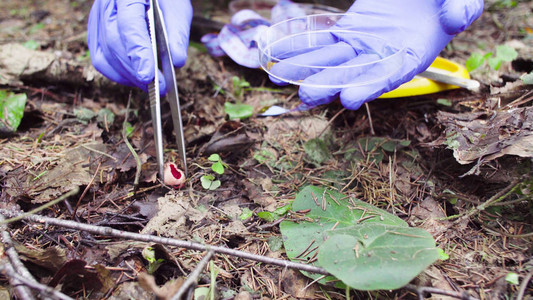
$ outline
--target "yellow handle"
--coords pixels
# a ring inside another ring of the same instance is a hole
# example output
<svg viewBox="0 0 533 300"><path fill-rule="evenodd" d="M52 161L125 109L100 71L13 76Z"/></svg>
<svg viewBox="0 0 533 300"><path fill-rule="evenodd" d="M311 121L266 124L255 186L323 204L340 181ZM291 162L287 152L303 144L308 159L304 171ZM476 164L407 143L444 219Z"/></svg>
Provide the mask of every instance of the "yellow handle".
<svg viewBox="0 0 533 300"><path fill-rule="evenodd" d="M460 88L458 86L434 81L420 76L417 76L410 81L402 85L396 89L380 96L379 98L395 98L429 94L447 90ZM445 72L448 75L459 78L470 79L468 72L464 67L456 63L438 56L435 61L431 64L430 68Z"/></svg>

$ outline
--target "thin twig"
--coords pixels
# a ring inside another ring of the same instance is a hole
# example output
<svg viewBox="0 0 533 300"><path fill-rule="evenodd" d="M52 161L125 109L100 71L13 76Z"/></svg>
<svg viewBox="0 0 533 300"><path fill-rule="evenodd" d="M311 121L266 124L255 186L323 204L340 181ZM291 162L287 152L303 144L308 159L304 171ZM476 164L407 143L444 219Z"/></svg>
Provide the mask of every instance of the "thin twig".
<svg viewBox="0 0 533 300"><path fill-rule="evenodd" d="M48 298L66 300L72 300L74 299L56 290L51 287L37 282L37 281L29 279L19 274L12 269L9 268L12 266L4 265L0 265L0 271L4 273L9 277L14 279L22 283L26 287L28 287L37 291L41 294L48 297ZM20 299L35 299L32 297L28 298L25 296Z"/></svg>
<svg viewBox="0 0 533 300"><path fill-rule="evenodd" d="M72 212L72 216L76 219L76 213L78 208L81 203L82 199L83 199L90 188L94 182L95 179L98 173L99 169L101 165L101 162L100 162L97 167L95 172L89 183L85 188L78 200Z"/></svg>
<svg viewBox="0 0 533 300"><path fill-rule="evenodd" d="M452 297L464 300L478 300L477 298L470 296L467 292L463 292L449 291L436 288L432 287L417 286L415 285L409 284L405 286L405 288L414 292L418 295L419 299L425 299L425 298L424 294L427 293L438 294Z"/></svg>
<svg viewBox="0 0 533 300"><path fill-rule="evenodd" d="M127 136L127 128L126 126L128 118L129 111L131 100L131 92L130 92L128 100L125 114L125 118L123 123L122 134L123 139L126 145L134 158L136 162L136 171L134 181L134 190L136 190L138 186L142 167L142 163L139 157L133 147L130 143Z"/></svg>
<svg viewBox="0 0 533 300"><path fill-rule="evenodd" d="M70 191L64 194L58 198L45 204L34 209L26 213L20 214L12 218L5 220L0 220L0 224L6 224L24 219L28 216L31 215L35 214L64 200L67 198L76 194L79 192L79 187L76 186Z"/></svg>
<svg viewBox="0 0 533 300"><path fill-rule="evenodd" d="M373 127L373 123L369 106L367 102L365 102L365 107L366 109L369 122L370 130L371 135L375 136L375 132Z"/></svg>
<svg viewBox="0 0 533 300"><path fill-rule="evenodd" d="M527 288L528 284L531 279L533 275L533 271L530 271L526 276L520 285L518 294L517 295L516 300L521 300L524 298L525 292Z"/></svg>
<svg viewBox="0 0 533 300"><path fill-rule="evenodd" d="M80 223L68 220L64 220L36 215L21 214L1 209L0 214L11 216L17 216L18 220L21 218L35 222L54 225L67 228L89 232L99 235L116 237L152 243L156 243L200 251L205 251L210 249L217 253L225 254L268 264L325 275L331 275L325 269L305 264L253 254L246 252L219 246L210 246L194 242L143 234L134 233L115 229L108 227L103 227Z"/></svg>
<svg viewBox="0 0 533 300"><path fill-rule="evenodd" d="M81 145L81 147L93 152L94 152L103 156L105 156L115 161L115 162L119 160L115 157L114 157L111 155L96 149L92 148L87 145Z"/></svg>
<svg viewBox="0 0 533 300"><path fill-rule="evenodd" d="M303 291L304 291L309 287L315 283L327 277L326 275L322 275L320 276L305 286L302 290Z"/></svg>
<svg viewBox="0 0 533 300"><path fill-rule="evenodd" d="M505 199L508 195L512 193L519 184L519 180L513 180L509 185L494 195L486 201L475 207L463 214L456 215L445 218L447 220L458 219L454 221L454 224L458 224L463 220L468 218L484 210L492 205Z"/></svg>
<svg viewBox="0 0 533 300"><path fill-rule="evenodd" d="M16 277L24 278L16 273L12 265L8 262L7 260L5 264L0 265L0 272L6 274L9 279L10 284L14 287L15 292L20 299L27 299L32 300L36 298L33 295L27 285L25 285L23 281Z"/></svg>
<svg viewBox="0 0 533 300"><path fill-rule="evenodd" d="M2 232L2 241L5 253L6 253L9 259L11 264L17 273L24 277L36 281L31 274L25 266L20 259L16 250L13 246L13 242L11 236L6 230L7 226L3 223L0 228ZM0 221L4 221L4 216L0 214Z"/></svg>
<svg viewBox="0 0 533 300"><path fill-rule="evenodd" d="M173 300L177 300L182 299L181 297L191 288L195 287L197 283L197 280L200 275L204 269L211 259L215 252L213 250L209 250L209 251L204 257L197 265L193 271L187 278L183 283L177 292L171 299Z"/></svg>
<svg viewBox="0 0 533 300"><path fill-rule="evenodd" d="M22 276L34 280L31 274L20 260L18 254L13 246L13 243L10 235L7 231L7 226L0 223L1 237L4 249L4 251L10 259L3 264L6 271L6 273L11 271L16 272ZM23 281L18 280L12 276L10 276L10 282L12 286L14 286L17 293L21 299L35 299L32 294L30 290L24 285L19 284ZM4 221L4 216L0 214L0 221Z"/></svg>
<svg viewBox="0 0 533 300"><path fill-rule="evenodd" d="M326 133L327 128L329 128L335 119L347 109L345 108L343 108L337 112L328 122L324 128L317 136L317 137L321 137L324 133L325 131Z"/></svg>

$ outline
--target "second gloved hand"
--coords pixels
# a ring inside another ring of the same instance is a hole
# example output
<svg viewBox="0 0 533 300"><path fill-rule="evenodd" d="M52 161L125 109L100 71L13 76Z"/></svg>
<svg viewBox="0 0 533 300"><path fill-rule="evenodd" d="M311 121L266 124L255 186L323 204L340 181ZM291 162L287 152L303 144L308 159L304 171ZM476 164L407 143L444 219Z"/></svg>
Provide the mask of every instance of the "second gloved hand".
<svg viewBox="0 0 533 300"><path fill-rule="evenodd" d="M291 78L291 74L299 73L298 65L323 66L333 67L312 74L303 81L299 91L300 98L305 104L314 106L328 103L338 98L347 109L357 109L366 102L372 100L410 80L417 74L423 71L433 62L440 52L456 34L462 31L482 14L484 0L357 0L348 11L348 15L342 18L332 27L340 32L344 30L350 32L355 31L363 34L346 37L333 33L320 41L324 46L320 49L291 57L276 64L271 69L271 74L278 74L280 78ZM394 64L392 60L378 64L369 63L383 58L382 54L390 55L402 48L400 63ZM344 71L343 66L355 64L364 66L355 71ZM358 81L367 83L356 86L338 87L348 82ZM288 42L286 50L282 44L276 49L279 53L288 52L291 45ZM338 86L331 88L317 88L307 84ZM272 81L279 84L285 83L271 76Z"/></svg>
<svg viewBox="0 0 533 300"><path fill-rule="evenodd" d="M148 26L148 22L146 14L149 4L149 0L95 0L89 16L88 29L88 44L92 62L96 69L110 79L124 85L135 86L147 91L147 86L155 77L155 66ZM164 17L174 66L179 67L183 66L186 61L192 15L192 7L189 0L159 0L159 4ZM160 87L162 95L167 92L163 77L160 75Z"/></svg>

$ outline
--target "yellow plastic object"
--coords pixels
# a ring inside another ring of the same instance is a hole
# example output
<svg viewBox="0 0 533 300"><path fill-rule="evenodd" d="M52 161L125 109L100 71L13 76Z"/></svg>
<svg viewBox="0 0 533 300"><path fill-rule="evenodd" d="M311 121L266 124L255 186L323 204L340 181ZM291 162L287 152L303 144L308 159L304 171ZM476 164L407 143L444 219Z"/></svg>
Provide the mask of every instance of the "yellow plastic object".
<svg viewBox="0 0 533 300"><path fill-rule="evenodd" d="M380 96L379 98L395 98L429 94L447 90L460 88L457 86L438 82L419 76L417 76L410 81L402 85L396 89ZM463 66L441 57L437 57L430 67L449 72L449 75L461 78L470 79L470 76L467 70Z"/></svg>

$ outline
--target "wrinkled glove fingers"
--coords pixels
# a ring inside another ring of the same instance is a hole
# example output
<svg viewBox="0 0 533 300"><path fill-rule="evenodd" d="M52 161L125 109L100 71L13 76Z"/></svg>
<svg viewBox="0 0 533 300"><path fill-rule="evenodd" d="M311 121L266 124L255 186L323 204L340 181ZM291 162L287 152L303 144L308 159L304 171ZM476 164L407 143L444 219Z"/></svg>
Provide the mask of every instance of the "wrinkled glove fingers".
<svg viewBox="0 0 533 300"><path fill-rule="evenodd" d="M173 63L177 67L181 67L185 64L187 56L187 48L189 43L190 27L193 13L191 4L189 0L179 0L171 1L167 0L163 1L159 0L159 4L165 18L165 22Z"/></svg>
<svg viewBox="0 0 533 300"><path fill-rule="evenodd" d="M484 2L483 0L440 0L441 9L439 13L439 19L444 30L447 34L454 35L464 31L474 21L480 16L483 10Z"/></svg>
<svg viewBox="0 0 533 300"><path fill-rule="evenodd" d="M402 68L397 71L379 79L372 81L368 84L359 86L349 87L342 90L339 95L342 105L348 109L355 110L357 109L366 102L376 99L384 93L388 92L397 88L402 84L411 80L417 73L417 67L420 63L416 57L407 55L402 64ZM373 73L378 73L384 70L377 69ZM364 78L363 78L360 80L369 80ZM368 75L366 73L363 77Z"/></svg>
<svg viewBox="0 0 533 300"><path fill-rule="evenodd" d="M329 68L306 78L300 88L299 93L300 99L306 104L313 106L325 104L335 100L344 87L342 86L347 86L363 84L374 81L378 78L382 77L387 67L382 64L378 65L370 63L381 58L375 54L361 54L333 68ZM326 87L329 83L332 87Z"/></svg>
<svg viewBox="0 0 533 300"><path fill-rule="evenodd" d="M356 56L356 53L352 47L345 43L338 43L326 46L306 53L297 55L293 57L287 58L273 65L270 70L270 79L275 83L280 85L288 83L282 79L284 79L296 82L304 80L310 76L323 70L323 67L342 64L352 59Z"/></svg>
<svg viewBox="0 0 533 300"><path fill-rule="evenodd" d="M151 41L148 28L146 16L147 0L121 0L117 2L117 21L119 30L120 38L126 50L127 57L126 62L130 67L133 74L138 82L145 85L154 79L154 66L155 64L153 56Z"/></svg>

